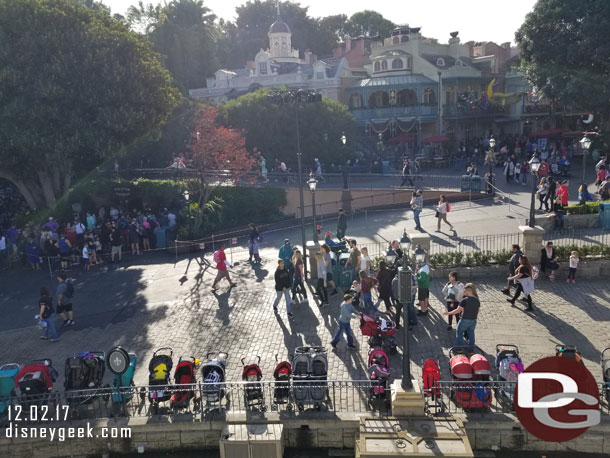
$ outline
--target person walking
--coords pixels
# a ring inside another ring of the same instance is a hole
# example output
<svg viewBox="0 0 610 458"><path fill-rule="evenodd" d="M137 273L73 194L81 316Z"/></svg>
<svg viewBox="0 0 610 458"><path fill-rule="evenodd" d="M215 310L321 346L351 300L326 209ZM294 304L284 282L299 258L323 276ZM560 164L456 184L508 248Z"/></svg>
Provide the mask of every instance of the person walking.
<svg viewBox="0 0 610 458"><path fill-rule="evenodd" d="M414 187L414 183L412 179L412 174L409 159L405 159L403 162L402 175L402 179L401 183L399 187L403 187L406 186L407 181L409 182L411 187Z"/></svg>
<svg viewBox="0 0 610 458"><path fill-rule="evenodd" d="M508 269L509 271L509 279L514 273L519 265L519 258L523 255L518 244L513 244L511 249L513 253L509 261ZM502 294L511 295L510 291L511 287L516 286L513 280L508 279L506 287L501 290Z"/></svg>
<svg viewBox="0 0 610 458"><path fill-rule="evenodd" d="M411 208L413 212L415 224L416 225L415 229L419 231L423 230L421 226L420 217L423 207L423 202L422 191L423 190L419 189L413 193L412 197L410 202Z"/></svg>
<svg viewBox="0 0 610 458"><path fill-rule="evenodd" d="M338 217L336 235L338 239L338 240L342 240L345 236L345 234L347 227L347 218L344 212L343 208L339 208L338 213Z"/></svg>
<svg viewBox="0 0 610 458"><path fill-rule="evenodd" d="M40 320L40 324L44 329L44 334L40 336L41 339L50 341L51 342L56 342L59 340L58 335L53 323L53 319L54 309L52 303L52 299L47 288L40 288L39 309L39 313L38 317Z"/></svg>
<svg viewBox="0 0 610 458"><path fill-rule="evenodd" d="M248 244L249 252L249 262L252 262L253 257L255 262L256 263L260 263L259 249L258 245L259 241L259 233L256 227L253 223L248 224L249 232L249 240Z"/></svg>
<svg viewBox="0 0 610 458"><path fill-rule="evenodd" d="M430 269L427 263L424 260L424 264L417 270L416 278L417 280L418 292L418 296L420 310L416 313L419 315L427 315L428 311L429 292L430 280Z"/></svg>
<svg viewBox="0 0 610 458"><path fill-rule="evenodd" d="M333 279L332 266L331 248L328 244L324 243L321 247L321 251L325 265L326 269L326 276L327 284L332 288L330 296L333 296L339 294L337 289L336 284Z"/></svg>
<svg viewBox="0 0 610 458"><path fill-rule="evenodd" d="M557 188L557 184L553 177L548 177L547 181L548 183L548 189L547 193L545 197L545 202L546 212L551 212L553 209L553 203L555 199L556 190Z"/></svg>
<svg viewBox="0 0 610 458"><path fill-rule="evenodd" d="M284 261L285 266L288 271L290 280L292 281L293 271L292 259L293 255L293 250L289 239L286 238L283 245L280 247L279 252L278 258Z"/></svg>
<svg viewBox="0 0 610 458"><path fill-rule="evenodd" d="M560 197L561 205L564 206L564 207L568 205L569 197L569 193L568 189L569 181L567 180L563 180L565 181L562 181L556 192L556 197Z"/></svg>
<svg viewBox="0 0 610 458"><path fill-rule="evenodd" d="M361 250L360 271L365 271L368 277L370 274L370 265L371 261L370 257L368 253L368 248L363 246Z"/></svg>
<svg viewBox="0 0 610 458"><path fill-rule="evenodd" d="M447 214L450 210L450 206L446 200L445 195L441 195L438 205L436 206L437 224L437 228L436 232L441 232L441 222L443 221L450 226L450 229L455 232L453 225L447 220Z"/></svg>
<svg viewBox="0 0 610 458"><path fill-rule="evenodd" d="M140 248L140 236L141 232L136 219L134 217L129 227L129 239L132 251L132 255L141 255Z"/></svg>
<svg viewBox="0 0 610 458"><path fill-rule="evenodd" d="M568 277L566 281L566 283L572 282L573 284L577 282L575 282L575 277L578 266L579 260L579 255L578 251L572 251L569 260L569 272Z"/></svg>
<svg viewBox="0 0 610 458"><path fill-rule="evenodd" d="M278 305L283 295L286 303L287 316L291 318L293 315L291 311L291 300L290 293L291 289L290 276L288 270L285 265L284 261L280 259L274 276L275 281L276 299L274 300L273 307L274 312L277 313L278 309Z"/></svg>
<svg viewBox="0 0 610 458"><path fill-rule="evenodd" d="M539 208L538 210L542 211L543 203L545 207L545 211L549 210L548 202L546 197L548 192L548 185L546 177L542 177L537 187L537 191L536 193L538 197L539 203Z"/></svg>
<svg viewBox="0 0 610 458"><path fill-rule="evenodd" d="M212 291L216 291L218 282L224 278L226 278L230 285L230 288L236 287L238 285L232 281L227 267L231 267L230 263L227 261L225 252L224 251L225 247L225 243L221 242L218 250L214 253L213 258L214 262L216 263L217 273L212 286Z"/></svg>
<svg viewBox="0 0 610 458"><path fill-rule="evenodd" d="M57 277L58 283L56 291L57 313L63 320L63 327L76 324L73 318L73 306L72 301L74 293L74 287L72 283L67 281L67 276L61 272Z"/></svg>
<svg viewBox="0 0 610 458"><path fill-rule="evenodd" d="M549 274L549 280L554 283L555 279L555 271L559 268L559 264L556 261L556 255L555 251L553 247L553 243L549 241L546 245L541 251L541 259L540 263L541 267L541 271L546 273L548 268Z"/></svg>
<svg viewBox="0 0 610 458"><path fill-rule="evenodd" d="M442 291L444 295L446 302L447 311L450 312L456 310L464 296L464 285L458 281L458 275L457 271L451 271L448 276L448 283L444 286ZM448 325L447 330L452 330L452 325L453 315L448 315ZM457 326L460 319L459 315L455 315Z"/></svg>
<svg viewBox="0 0 610 458"><path fill-rule="evenodd" d="M353 297L349 294L344 294L344 300L341 304L340 308L339 329L330 343L334 349L337 345L344 332L347 339L348 348L355 349L354 341L350 323L351 319L359 317L358 311L353 307L352 303Z"/></svg>
<svg viewBox="0 0 610 458"><path fill-rule="evenodd" d="M328 304L327 281L327 270L322 253L318 252L315 256L317 267L317 276L316 293L321 300L320 307L326 307Z"/></svg>
<svg viewBox="0 0 610 458"><path fill-rule="evenodd" d="M384 302L385 307L387 312L391 312L392 302L392 281L397 272L393 269L389 269L385 261L381 261L379 264L379 271L377 274L376 278L378 285L379 300Z"/></svg>
<svg viewBox="0 0 610 458"><path fill-rule="evenodd" d="M344 268L350 272L350 283L354 281L357 277L360 266L361 260L361 253L357 246L357 242L354 238L349 240L350 248L350 253L348 258L345 264Z"/></svg>
<svg viewBox="0 0 610 458"><path fill-rule="evenodd" d="M379 310L375 306L372 299L372 290L377 283L376 279L368 276L365 271L360 271L359 274L360 282L361 296L363 300L364 306L364 313L370 315L379 316Z"/></svg>
<svg viewBox="0 0 610 458"><path fill-rule="evenodd" d="M27 242L25 245L25 252L27 259L31 266L33 270L39 270L41 262L40 253L39 247L34 242L31 236L27 238Z"/></svg>
<svg viewBox="0 0 610 458"><path fill-rule="evenodd" d="M297 293L301 294L302 298L301 302L306 303L308 302L307 291L304 285L304 263L302 255L299 249L295 249L293 253L292 263L293 263L295 269L293 278L291 291L292 293L292 301L297 300Z"/></svg>
<svg viewBox="0 0 610 458"><path fill-rule="evenodd" d="M114 264L116 255L118 258L119 263L122 259L122 246L121 233L120 229L116 225L113 221L112 226L112 232L110 233L111 253L111 260Z"/></svg>
<svg viewBox="0 0 610 458"><path fill-rule="evenodd" d="M531 294L534 290L534 281L532 277L532 267L527 257L528 256L521 256L519 260L519 266L515 271L513 276L508 277L509 281L513 281L516 282L516 291L513 297L506 300L514 307L516 301L523 292L527 302L527 311L533 311Z"/></svg>
<svg viewBox="0 0 610 458"><path fill-rule="evenodd" d="M480 302L476 291L476 287L471 283L467 283L464 287L464 297L455 310L449 311L445 311L444 315L462 315L456 329L456 346L463 346L464 340L464 336L467 335L469 346L474 347L476 343L475 334L475 330L480 309Z"/></svg>

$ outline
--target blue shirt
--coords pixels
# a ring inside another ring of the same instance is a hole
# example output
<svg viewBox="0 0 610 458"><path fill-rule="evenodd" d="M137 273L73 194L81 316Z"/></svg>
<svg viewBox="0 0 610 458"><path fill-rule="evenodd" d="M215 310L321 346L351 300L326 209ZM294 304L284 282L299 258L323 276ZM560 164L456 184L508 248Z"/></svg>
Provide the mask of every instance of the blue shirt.
<svg viewBox="0 0 610 458"><path fill-rule="evenodd" d="M351 319L357 317L359 313L353 306L352 304L344 301L340 307L340 316L339 320L343 323L349 323Z"/></svg>
<svg viewBox="0 0 610 458"><path fill-rule="evenodd" d="M291 245L289 244L285 244L280 248L279 253L279 259L282 259L287 266L292 266L292 264L291 260L293 255L293 251Z"/></svg>

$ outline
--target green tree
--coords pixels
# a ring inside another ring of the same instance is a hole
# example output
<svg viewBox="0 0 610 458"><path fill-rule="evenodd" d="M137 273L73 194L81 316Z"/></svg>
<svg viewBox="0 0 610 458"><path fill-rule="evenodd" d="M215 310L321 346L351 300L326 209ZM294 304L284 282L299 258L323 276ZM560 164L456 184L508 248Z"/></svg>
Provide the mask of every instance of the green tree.
<svg viewBox="0 0 610 458"><path fill-rule="evenodd" d="M348 31L353 38L361 35L368 36L374 36L378 35L382 38L390 37L392 31L396 26L394 23L386 19L380 14L371 10L365 10L354 14L349 18Z"/></svg>
<svg viewBox="0 0 610 458"><path fill-rule="evenodd" d="M585 2L574 0L539 0L515 35L520 51L522 67L527 78L532 85L542 91L545 96L576 108L601 112L608 116L610 105L610 3L606 0L590 0Z"/></svg>
<svg viewBox="0 0 610 458"><path fill-rule="evenodd" d="M204 5L202 0L174 0L164 6L145 4L141 0L138 5L129 7L127 16L129 21L135 29L147 32L154 46L154 50L161 54L163 61L178 84L185 93L187 89L204 87L206 77L211 75L219 67L216 55L219 32L216 23L216 16Z"/></svg>
<svg viewBox="0 0 610 458"><path fill-rule="evenodd" d="M130 31L124 22L114 20L106 12L92 10L64 0L0 0L0 53L0 176L15 183L31 208L51 207L69 188L73 178L83 175L138 137L157 132L179 101L180 96L147 40Z"/></svg>
<svg viewBox="0 0 610 458"><path fill-rule="evenodd" d="M303 157L303 166L305 171L312 167L314 158L319 157L322 162L342 162L351 150L351 139L356 138L357 124L345 105L327 98L318 103L276 106L268 101L269 91L264 89L240 97L219 107L219 119L228 127L244 129L246 138L246 148L252 151L255 147L266 157L269 169L275 157L284 162L290 167L296 170L296 109L299 109L300 140ZM347 145L343 146L340 139L343 134L348 138Z"/></svg>

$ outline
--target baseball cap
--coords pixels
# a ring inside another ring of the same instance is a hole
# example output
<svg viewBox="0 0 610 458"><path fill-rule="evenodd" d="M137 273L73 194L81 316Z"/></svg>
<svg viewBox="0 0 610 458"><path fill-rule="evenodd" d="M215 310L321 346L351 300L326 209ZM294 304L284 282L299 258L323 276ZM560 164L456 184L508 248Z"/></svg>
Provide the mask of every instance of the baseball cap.
<svg viewBox="0 0 610 458"><path fill-rule="evenodd" d="M290 241L287 237L284 241L284 243L285 245L290 244Z"/></svg>

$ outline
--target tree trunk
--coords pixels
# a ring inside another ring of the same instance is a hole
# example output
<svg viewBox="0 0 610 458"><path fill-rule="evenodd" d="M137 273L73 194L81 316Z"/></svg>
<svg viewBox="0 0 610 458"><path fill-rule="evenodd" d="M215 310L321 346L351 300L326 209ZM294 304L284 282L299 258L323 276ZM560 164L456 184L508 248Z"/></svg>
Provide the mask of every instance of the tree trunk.
<svg viewBox="0 0 610 458"><path fill-rule="evenodd" d="M52 179L53 189L54 195L59 196L63 195L62 194L62 190L60 180L60 175L58 170L54 169L52 173Z"/></svg>
<svg viewBox="0 0 610 458"><path fill-rule="evenodd" d="M50 177L48 172L38 171L38 175L42 189L45 202L47 207L53 207L56 203L56 198L53 187L52 178Z"/></svg>
<svg viewBox="0 0 610 458"><path fill-rule="evenodd" d="M68 192L70 188L71 182L71 173L67 171L63 177L63 182L62 195Z"/></svg>
<svg viewBox="0 0 610 458"><path fill-rule="evenodd" d="M40 199L41 194L40 191L40 187L33 181L27 181L20 179L10 172L0 169L0 178L4 178L14 184L20 192L26 201L31 210L36 210L44 206Z"/></svg>

